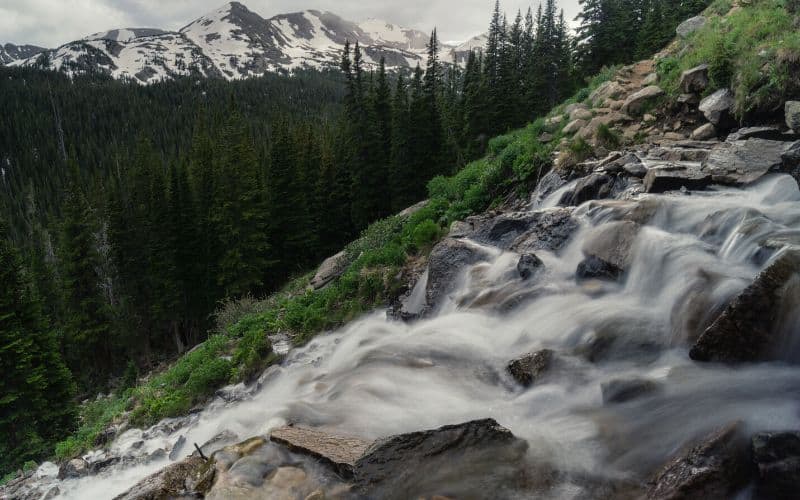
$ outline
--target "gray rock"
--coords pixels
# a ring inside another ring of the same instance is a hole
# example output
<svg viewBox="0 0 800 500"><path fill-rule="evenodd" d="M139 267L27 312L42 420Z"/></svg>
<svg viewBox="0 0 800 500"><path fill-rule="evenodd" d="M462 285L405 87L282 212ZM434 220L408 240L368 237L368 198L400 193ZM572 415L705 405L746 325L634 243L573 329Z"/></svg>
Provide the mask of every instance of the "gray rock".
<svg viewBox="0 0 800 500"><path fill-rule="evenodd" d="M797 140L798 137L792 134L784 134L777 127L765 126L760 126L756 127L745 127L729 134L726 140L727 142L731 142L753 138L763 139L775 141L788 141Z"/></svg>
<svg viewBox="0 0 800 500"><path fill-rule="evenodd" d="M594 257L615 267L622 270L628 269L632 258L631 251L641 227L638 223L627 221L615 221L595 227L586 237L582 250L587 257Z"/></svg>
<svg viewBox="0 0 800 500"><path fill-rule="evenodd" d="M576 280L580 282L592 279L596 279L612 281L617 281L623 273L622 269L599 258L594 256L589 256L580 262L576 270Z"/></svg>
<svg viewBox="0 0 800 500"><path fill-rule="evenodd" d="M357 437L331 434L323 431L300 426L294 427L284 427L271 431L270 440L286 447L291 451L311 456L330 466L338 473L345 477L352 477L358 460L362 457L371 445L372 441L362 439Z"/></svg>
<svg viewBox="0 0 800 500"><path fill-rule="evenodd" d="M691 138L695 140L703 140L710 139L716 137L717 132L715 127L712 123L707 123L695 129L691 134Z"/></svg>
<svg viewBox="0 0 800 500"><path fill-rule="evenodd" d="M644 183L645 191L649 193L662 193L666 191L678 190L682 188L693 190L705 189L711 182L712 177L710 173L703 171L700 164L695 162L671 162L650 167L644 178Z"/></svg>
<svg viewBox="0 0 800 500"><path fill-rule="evenodd" d="M695 94L703 92L709 84L708 71L708 64L703 64L682 72L679 82L680 89L687 94Z"/></svg>
<svg viewBox="0 0 800 500"><path fill-rule="evenodd" d="M787 293L786 286L791 286L800 271L800 249L788 248L762 272L757 276L754 282L733 299L720 316L703 333L689 352L690 358L697 361L738 362L749 362L776 358L778 354L775 350L780 343L776 330L786 312L782 299Z"/></svg>
<svg viewBox="0 0 800 500"><path fill-rule="evenodd" d="M457 277L468 266L489 259L490 255L478 246L467 241L450 238L445 238L435 246L430 255L428 266L428 280L426 288L426 312L435 309L456 285Z"/></svg>
<svg viewBox="0 0 800 500"><path fill-rule="evenodd" d="M757 497L781 500L788 500L796 498L800 488L800 431L784 431L782 432L759 432L752 437L751 444L753 459L758 468L757 491Z"/></svg>
<svg viewBox="0 0 800 500"><path fill-rule="evenodd" d="M645 498L656 500L670 500L702 498L707 499L719 499L732 498L734 493L749 482L751 474L747 461L747 442L742 433L739 423L733 423L705 437L696 445L681 454L666 464L655 476Z"/></svg>
<svg viewBox="0 0 800 500"><path fill-rule="evenodd" d="M703 16L695 16L679 24L676 30L677 35L682 38L686 38L693 33L705 26L707 22L707 18Z"/></svg>
<svg viewBox="0 0 800 500"><path fill-rule="evenodd" d="M528 279L539 271L544 267L544 263L534 254L529 253L521 256L517 265L517 270L521 278L524 280Z"/></svg>
<svg viewBox="0 0 800 500"><path fill-rule="evenodd" d="M345 251L341 251L323 261L313 279L311 280L310 285L315 289L320 289L324 287L332 281L342 275L346 270L349 264L349 260Z"/></svg>
<svg viewBox="0 0 800 500"><path fill-rule="evenodd" d="M781 171L784 163L783 155L796 146L792 143L753 138L745 140L721 143L712 149L707 159L702 166L702 172L711 176L714 183L730 185L740 185L752 183L770 172Z"/></svg>
<svg viewBox="0 0 800 500"><path fill-rule="evenodd" d="M618 82L611 80L612 81L607 81L602 84L590 94L589 99L593 106L597 106L603 103L607 99L617 99L624 95L625 89Z"/></svg>
<svg viewBox="0 0 800 500"><path fill-rule="evenodd" d="M607 175L599 173L593 173L578 181L574 189L570 192L565 193L559 202L560 206L578 206L583 203L590 200L606 198L610 196L612 192L614 182L613 178Z"/></svg>
<svg viewBox="0 0 800 500"><path fill-rule="evenodd" d="M727 128L733 124L732 110L735 102L733 93L728 89L720 89L702 100L699 105L699 109L703 114L707 120L719 128Z"/></svg>
<svg viewBox="0 0 800 500"><path fill-rule="evenodd" d="M563 128L562 132L565 134L574 134L587 125L587 121L583 119L576 119L571 121Z"/></svg>
<svg viewBox="0 0 800 500"><path fill-rule="evenodd" d="M645 105L664 95L663 89L656 85L650 85L638 91L631 95L625 100L621 110L623 113L632 115L637 114L641 114L644 109Z"/></svg>
<svg viewBox="0 0 800 500"><path fill-rule="evenodd" d="M800 133L800 101L787 101L784 108L786 125L791 129L796 132Z"/></svg>
<svg viewBox="0 0 800 500"><path fill-rule="evenodd" d="M572 111L569 115L569 121L584 120L590 120L594 117L591 111L585 108L577 108Z"/></svg>
<svg viewBox="0 0 800 500"><path fill-rule="evenodd" d="M642 82L642 85L647 86L656 84L659 80L658 74L656 73L651 73L644 78Z"/></svg>
<svg viewBox="0 0 800 500"><path fill-rule="evenodd" d="M527 354L510 362L505 370L520 384L526 387L530 386L541 378L552 366L555 354L552 350L544 349L536 352Z"/></svg>
<svg viewBox="0 0 800 500"><path fill-rule="evenodd" d="M173 461L177 459L180 455L185 447L186 441L185 435L181 435L175 443L172 448L169 454L169 459Z"/></svg>
<svg viewBox="0 0 800 500"><path fill-rule="evenodd" d="M113 500L146 500L181 497L205 493L203 490L188 492L186 486L187 482L213 469L203 458L193 456L177 463L172 464L140 481L127 491L118 496Z"/></svg>
<svg viewBox="0 0 800 500"><path fill-rule="evenodd" d="M493 245L504 250L510 250L520 254L534 252L542 250L555 251L563 247L578 226L577 222L571 217L572 210L565 208L554 208L528 212L507 213L489 218L471 218L467 220L474 225L475 229L471 236L475 241Z"/></svg>
<svg viewBox="0 0 800 500"><path fill-rule="evenodd" d="M623 403L653 393L658 389L658 385L654 381L637 378L626 378L624 379L614 379L602 384L601 385L601 391L604 404L614 404Z"/></svg>
<svg viewBox="0 0 800 500"><path fill-rule="evenodd" d="M696 94L681 94L676 101L680 104L690 107L698 105L700 101L700 97Z"/></svg>
<svg viewBox="0 0 800 500"><path fill-rule="evenodd" d="M58 474L58 479L63 480L69 478L78 478L89 474L90 470L89 465L83 458L75 458L61 465Z"/></svg>

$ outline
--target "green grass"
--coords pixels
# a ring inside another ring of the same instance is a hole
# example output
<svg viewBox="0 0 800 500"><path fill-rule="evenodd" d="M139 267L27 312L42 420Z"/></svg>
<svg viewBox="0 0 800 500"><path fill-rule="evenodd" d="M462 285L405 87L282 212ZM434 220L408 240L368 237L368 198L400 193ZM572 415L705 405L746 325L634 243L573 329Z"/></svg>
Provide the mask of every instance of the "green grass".
<svg viewBox="0 0 800 500"><path fill-rule="evenodd" d="M679 50L677 55L659 61L657 68L661 78L661 85L672 97L679 94L678 84L681 72L703 63L709 63L710 83L707 94L724 87L732 88L736 96L736 114L741 120L752 114L768 113L778 109L786 99L800 92L800 82L797 75L800 70L800 30L797 26L797 19L786 10L786 0L756 0L724 16L719 15L730 10L731 1L718 0L705 12L711 16L707 25L690 36L684 43L688 50Z"/></svg>

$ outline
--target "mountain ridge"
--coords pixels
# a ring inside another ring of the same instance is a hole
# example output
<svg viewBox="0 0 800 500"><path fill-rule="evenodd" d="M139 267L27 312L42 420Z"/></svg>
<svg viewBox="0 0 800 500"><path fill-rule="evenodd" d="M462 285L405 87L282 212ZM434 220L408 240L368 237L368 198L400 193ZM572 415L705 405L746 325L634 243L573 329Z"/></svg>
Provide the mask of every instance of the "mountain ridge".
<svg viewBox="0 0 800 500"><path fill-rule="evenodd" d="M359 22L348 21L329 11L305 10L264 18L234 0L195 19L176 31L157 28L117 28L95 33L52 49L6 44L7 49L0 48L0 63L10 66L36 66L70 73L101 72L118 79L130 79L144 85L181 76L221 77L230 80L259 76L267 72L283 72L301 68L324 69L337 67L345 41L356 42L362 47L365 66L376 66L381 57L385 58L387 70L409 69L425 62L428 34L419 30L400 26L375 18ZM483 44L486 36L478 35L460 45L441 45L443 59L463 64L469 51Z"/></svg>

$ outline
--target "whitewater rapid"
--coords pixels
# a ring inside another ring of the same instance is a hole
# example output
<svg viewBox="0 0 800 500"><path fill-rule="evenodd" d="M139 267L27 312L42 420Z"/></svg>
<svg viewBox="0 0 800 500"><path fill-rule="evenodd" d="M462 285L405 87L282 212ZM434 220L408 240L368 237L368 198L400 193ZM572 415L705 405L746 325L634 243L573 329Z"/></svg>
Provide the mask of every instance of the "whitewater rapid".
<svg viewBox="0 0 800 500"><path fill-rule="evenodd" d="M747 430L800 428L798 349L800 322L793 315L781 361L731 366L690 361L685 319L696 302L717 309L744 288L775 256L762 254L764 239L800 236L800 191L791 176L773 175L746 189L723 188L673 195L637 195L633 201L656 203L657 210L635 240L629 272L622 283L576 283L575 274L587 234L619 216L613 203L586 202L572 214L581 224L568 245L559 252L535 252L545 265L544 275L523 283L516 270L518 255L487 247L492 259L469 267L435 317L408 324L386 319L385 311L377 311L289 352L280 366L271 368L246 400L228 403L218 397L187 426L151 436L138 430L127 431L111 445L120 451L138 440L147 451L170 447L183 435L188 443L202 444L223 431L233 431L241 439L263 434L290 421L372 439L490 416L528 442L531 458L565 473L564 485L554 495L570 498L569 475L642 479L688 440L734 420L742 420ZM164 457L141 466L113 466L99 474L60 483L63 499L111 498L171 461ZM553 373L526 390L514 383L504 368L512 358L544 348L555 350L559 361ZM613 405L603 405L601 383L628 376L656 381L660 390L648 397ZM536 298L508 312L496 312L491 301L473 299L488 290L502 292L506 289L540 288ZM600 360L590 362L584 352L611 330L617 339ZM544 201L531 209L553 203Z"/></svg>

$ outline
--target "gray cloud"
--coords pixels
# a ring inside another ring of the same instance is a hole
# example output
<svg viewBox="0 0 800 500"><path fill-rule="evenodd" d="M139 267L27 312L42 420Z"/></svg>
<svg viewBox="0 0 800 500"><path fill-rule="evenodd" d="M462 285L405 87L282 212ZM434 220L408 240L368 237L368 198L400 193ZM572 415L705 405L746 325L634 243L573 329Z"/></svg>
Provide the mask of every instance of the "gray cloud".
<svg viewBox="0 0 800 500"><path fill-rule="evenodd" d="M224 4L223 0L0 0L0 42L28 43L52 47L74 40L95 32L124 27L151 27L167 29L178 29L198 17ZM357 21L372 17L380 18L390 22L427 31L437 26L442 40L463 40L486 30L495 0L388 0L378 1L346 0L242 0L250 9L266 18L278 14L307 9L329 10L347 19ZM511 19L518 9L526 10L530 4L535 8L539 0L505 0L500 3ZM565 9L568 20L573 19L578 9L578 0L562 0L558 3Z"/></svg>

